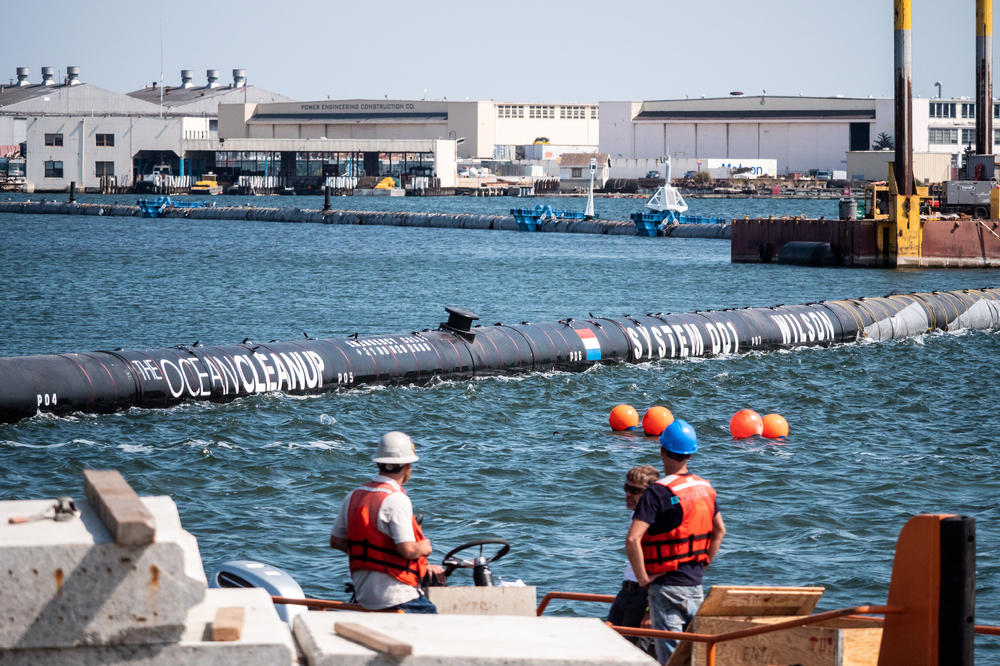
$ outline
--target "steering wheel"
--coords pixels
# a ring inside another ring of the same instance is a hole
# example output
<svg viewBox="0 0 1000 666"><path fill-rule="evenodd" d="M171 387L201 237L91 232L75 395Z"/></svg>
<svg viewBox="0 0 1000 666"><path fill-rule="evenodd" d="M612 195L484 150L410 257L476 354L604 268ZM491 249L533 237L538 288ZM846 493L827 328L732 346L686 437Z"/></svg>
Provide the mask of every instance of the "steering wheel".
<svg viewBox="0 0 1000 666"><path fill-rule="evenodd" d="M445 569L444 576L448 576L457 568L474 568L478 565L481 566L499 560L510 551L510 545L506 540L499 538L484 539L476 540L461 545L448 552L443 558L442 565ZM479 546L479 556L472 561L455 557L459 552ZM489 544L498 544L502 547L491 556L483 558L482 546Z"/></svg>

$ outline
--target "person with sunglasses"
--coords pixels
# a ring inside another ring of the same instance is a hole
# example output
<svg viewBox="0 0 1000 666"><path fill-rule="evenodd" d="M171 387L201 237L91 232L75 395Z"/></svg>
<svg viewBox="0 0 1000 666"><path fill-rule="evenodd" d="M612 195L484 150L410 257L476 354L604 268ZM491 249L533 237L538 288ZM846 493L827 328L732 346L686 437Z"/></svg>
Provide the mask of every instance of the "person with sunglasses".
<svg viewBox="0 0 1000 666"><path fill-rule="evenodd" d="M716 492L709 482L688 471L687 463L698 447L695 429L684 420L676 419L660 436L660 454L665 476L654 483L640 496L626 540L626 550L640 586L648 588L648 601L653 629L680 632L690 623L704 598L702 583L704 568L714 559L720 548L726 529L716 502ZM679 641L657 638L655 642L657 659L662 664L666 664Z"/></svg>
<svg viewBox="0 0 1000 666"><path fill-rule="evenodd" d="M632 565L626 560L622 585L612 604L607 620L617 626L640 627L647 616L647 589L638 584ZM630 468L626 474L624 487L626 508L630 511L634 511L640 497L649 485L653 484L659 477L659 471L649 464ZM625 637L631 642L651 655L654 655L651 639L643 637Z"/></svg>

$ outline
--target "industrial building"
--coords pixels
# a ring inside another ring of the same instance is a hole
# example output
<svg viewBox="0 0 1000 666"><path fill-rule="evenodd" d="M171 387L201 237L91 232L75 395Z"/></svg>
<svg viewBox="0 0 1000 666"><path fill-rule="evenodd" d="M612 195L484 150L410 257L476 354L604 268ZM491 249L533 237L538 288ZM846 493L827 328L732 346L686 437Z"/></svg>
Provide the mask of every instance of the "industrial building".
<svg viewBox="0 0 1000 666"><path fill-rule="evenodd" d="M73 182L85 189L127 188L158 164L168 165L174 177L192 179L211 166L214 155L194 150L185 142L215 138L216 111L219 100L229 97L265 101L288 99L275 93L244 85L236 77L231 85L220 86L211 78L219 73L209 69L209 82L203 86L162 87L154 94L155 86L126 96L80 80L80 68L70 66L61 82L56 80L55 67L42 67L42 82L31 83L29 67L18 67L16 84L0 86L0 145L16 145L26 160L26 178L29 188L62 192Z"/></svg>
<svg viewBox="0 0 1000 666"><path fill-rule="evenodd" d="M542 137L549 145L570 146L596 152L599 140L599 106L595 103L554 104L550 103L426 100L351 99L271 104L246 104L220 108L220 135L228 138L367 139L440 139L457 141L459 158L515 159L517 148L533 144Z"/></svg>
<svg viewBox="0 0 1000 666"><path fill-rule="evenodd" d="M634 102L601 102L600 151L609 153L613 159L653 160L667 154L676 159L777 159L777 174L807 173L813 170L848 171L847 151L870 151L879 134L894 135L893 98L864 98L745 95L739 93L728 97ZM966 146L974 146L976 103L967 99L935 99L917 98L913 100L913 150L919 153L949 153L953 167L961 166ZM1000 104L993 103L993 118L1000 118ZM994 131L993 144L998 145L1000 131Z"/></svg>

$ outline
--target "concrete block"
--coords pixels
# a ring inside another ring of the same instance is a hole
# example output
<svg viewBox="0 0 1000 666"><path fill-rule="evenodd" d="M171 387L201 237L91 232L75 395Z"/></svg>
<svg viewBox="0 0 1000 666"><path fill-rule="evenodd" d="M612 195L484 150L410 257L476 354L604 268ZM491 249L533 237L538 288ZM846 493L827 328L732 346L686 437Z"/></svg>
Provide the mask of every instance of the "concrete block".
<svg viewBox="0 0 1000 666"><path fill-rule="evenodd" d="M537 602L536 588L532 586L518 587L481 587L456 586L452 587L430 587L427 591L428 599L437 606L439 614L536 616Z"/></svg>
<svg viewBox="0 0 1000 666"><path fill-rule="evenodd" d="M178 642L166 644L82 646L73 648L47 648L8 650L0 649L0 663L4 666L34 666L38 664L49 666L102 666L110 664L126 664L130 666L175 666L179 664L196 664L200 666L292 666L298 664L297 652L288 626L279 619L267 593L257 588L208 589L203 602L190 609ZM237 607L244 609L244 631L238 640L222 642L210 641L211 624L219 609Z"/></svg>
<svg viewBox="0 0 1000 666"><path fill-rule="evenodd" d="M175 503L168 497L142 497L142 502L156 520L156 541L146 546L117 545L90 503L84 500L77 502L81 517L61 522L41 520L15 525L7 524L10 517L37 515L55 500L0 501L0 648L60 647L177 641L190 608L203 600L207 584L196 539L182 528Z"/></svg>
<svg viewBox="0 0 1000 666"><path fill-rule="evenodd" d="M313 612L297 615L293 633L310 666L343 666L403 664L417 666L481 666L525 664L543 664L555 666L607 666L623 664L656 664L652 659L596 618L533 617L498 616L489 618L473 615L427 615L391 613ZM358 624L412 646L412 654L400 662L338 635L334 631L334 622L349 622Z"/></svg>

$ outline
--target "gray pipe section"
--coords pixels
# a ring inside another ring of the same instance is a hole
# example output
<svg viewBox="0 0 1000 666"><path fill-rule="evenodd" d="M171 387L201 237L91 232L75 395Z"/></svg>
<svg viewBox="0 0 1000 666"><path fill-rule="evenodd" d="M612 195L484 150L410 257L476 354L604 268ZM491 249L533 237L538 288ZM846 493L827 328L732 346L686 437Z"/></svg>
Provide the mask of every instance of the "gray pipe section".
<svg viewBox="0 0 1000 666"><path fill-rule="evenodd" d="M498 215L332 210L328 211L294 208L238 207L177 208L167 210L159 217L217 220L395 226L517 231L519 226L511 215ZM0 201L0 213L31 214L94 215L134 217L140 214L138 206L114 203L88 204L47 201ZM543 221L538 230L544 232L577 233L605 235L636 235L636 227L632 221L616 220L574 220L557 219ZM685 224L672 226L665 235L680 237L730 238L730 223L720 224Z"/></svg>
<svg viewBox="0 0 1000 666"><path fill-rule="evenodd" d="M470 326L475 316L453 317L438 329L402 334L197 347L182 345L165 349L104 351L0 358L0 422L12 422L41 413L111 412L131 407L164 408L192 400L223 402L242 396L278 391L295 394L341 391L365 385L423 384L439 378L455 379L556 370L582 371L598 363L635 363L807 346L824 346L868 340L897 340L936 330L1000 329L1000 289L989 288L819 302L799 305L606 318L566 319L550 323L480 326Z"/></svg>
<svg viewBox="0 0 1000 666"><path fill-rule="evenodd" d="M976 5L976 144L976 154L985 155L992 154L993 116L992 73L992 0L977 0Z"/></svg>

